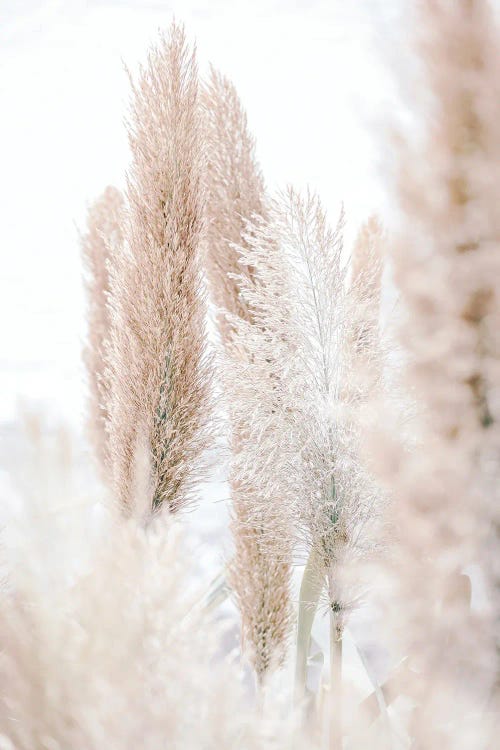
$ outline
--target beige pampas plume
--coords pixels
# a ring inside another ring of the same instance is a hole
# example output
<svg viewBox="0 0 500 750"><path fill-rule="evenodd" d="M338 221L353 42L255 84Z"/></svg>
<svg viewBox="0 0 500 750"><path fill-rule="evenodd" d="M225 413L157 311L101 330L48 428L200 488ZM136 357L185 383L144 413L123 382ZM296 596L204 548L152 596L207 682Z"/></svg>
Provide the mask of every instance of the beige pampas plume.
<svg viewBox="0 0 500 750"><path fill-rule="evenodd" d="M82 252L86 273L86 284L88 315L88 339L84 354L84 358L87 371L89 395L88 404L88 429L103 476L107 476L108 465L106 423L109 412L109 391L106 373L106 349L110 331L110 317L108 307L109 283L109 270L108 266L110 257L120 252L123 241L123 218L124 210L122 193L110 185L89 209L87 221L87 231L82 237Z"/></svg>
<svg viewBox="0 0 500 750"><path fill-rule="evenodd" d="M109 361L109 381L112 394L108 426L110 455L116 495L124 508L130 509L134 455L139 446L149 445L151 472L149 507L155 510L163 506L174 512L185 507L192 497L193 488L200 475L200 459L209 442L211 368L207 356L205 338L205 303L200 259L204 212L202 128L198 97L198 78L194 53L187 46L183 30L175 24L152 51L133 88L130 140L133 160L128 177L127 198L129 206L124 252L113 266L111 290L112 328Z"/></svg>
<svg viewBox="0 0 500 750"><path fill-rule="evenodd" d="M351 409L371 408L380 390L383 368L383 347L381 331L381 291L384 247L387 241L383 227L378 217L373 214L361 227L355 241L351 259L351 277L349 283L349 293L346 300L349 310L347 316L347 326L344 349L344 374L342 378L343 397ZM358 413L355 418L360 418Z"/></svg>
<svg viewBox="0 0 500 750"><path fill-rule="evenodd" d="M396 192L401 212L398 236L390 252L395 283L401 297L400 334L409 387L420 416L412 425L412 449L391 440L380 460L394 499L392 509L400 537L393 574L399 594L395 605L403 639L417 674L411 685L418 707L413 728L419 748L476 748L487 744L488 723L482 710L488 703L498 663L495 653L494 584L492 558L487 555L492 522L498 524L498 495L500 443L498 341L500 257L499 181L500 53L499 33L487 3L482 0L449 3L442 0L425 0L418 4L416 43L422 79L411 91L411 104L416 108L418 129L397 141L398 166ZM473 607L467 591L465 572L472 578ZM483 587L489 590L486 603L479 604Z"/></svg>
<svg viewBox="0 0 500 750"><path fill-rule="evenodd" d="M383 248L386 241L382 225L378 217L373 214L362 226L357 236L352 255L350 288L353 302L352 309L353 338L352 343L353 349L357 352L373 352L374 342L379 334L380 303L381 297L382 264Z"/></svg>
<svg viewBox="0 0 500 750"><path fill-rule="evenodd" d="M263 685L271 673L282 664L286 656L291 627L290 571L291 557L286 540L281 540L279 556L274 555L267 536L272 531L283 531L283 524L261 522L260 527L255 506L255 493L261 486L255 481L248 485L242 481L233 498L234 518L232 525L235 551L229 566L228 579L237 602L241 617L243 648L248 655L259 684Z"/></svg>
<svg viewBox="0 0 500 750"><path fill-rule="evenodd" d="M242 298L237 280L241 272L251 276L252 269L240 266L236 247L244 243L245 222L255 215L263 216L265 212L265 195L263 179L254 155L254 141L248 130L246 114L242 107L235 88L227 78L212 69L210 78L204 89L203 98L207 137L207 171L206 175L207 193L207 269L214 301L219 310L218 324L224 343L230 339L231 327L227 317L219 311L224 310L243 319L250 320L251 316L247 302Z"/></svg>
<svg viewBox="0 0 500 750"><path fill-rule="evenodd" d="M253 433L248 423L249 400L257 396L256 383L249 383L247 350L239 345L237 331L240 322L265 325L254 320L251 303L241 290L243 276L246 283L252 283L253 271L251 266L241 265L238 248L247 246L248 222L255 216L262 217L266 211L263 180L254 156L254 142L247 128L246 116L233 85L223 76L212 69L203 97L207 135L207 268L213 298L218 310L218 324L222 342L231 363L230 371L233 376L237 370L246 381L247 389L235 390L236 382L233 377L225 377L231 431L232 465L230 476L232 507L232 529L235 548L228 575L241 614L243 645L249 656L259 682L263 683L269 675L284 659L291 625L290 579L291 567L290 529L283 522L283 514L270 512L263 515L259 509L272 491L273 476L277 467L269 460L270 456L259 455L252 466L242 467Z"/></svg>
<svg viewBox="0 0 500 750"><path fill-rule="evenodd" d="M373 213L360 227L353 249L351 263L351 288L365 288L372 299L380 298L381 276L381 260L383 253L384 231L381 221L377 215Z"/></svg>

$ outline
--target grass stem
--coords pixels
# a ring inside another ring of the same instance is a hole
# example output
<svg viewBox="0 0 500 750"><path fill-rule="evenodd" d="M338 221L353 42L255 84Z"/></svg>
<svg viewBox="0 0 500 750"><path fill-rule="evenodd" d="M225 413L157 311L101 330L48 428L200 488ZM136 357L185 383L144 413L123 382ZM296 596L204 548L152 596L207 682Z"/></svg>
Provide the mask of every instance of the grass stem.
<svg viewBox="0 0 500 750"><path fill-rule="evenodd" d="M342 663L343 631L338 603L334 602L331 606L330 611L330 711L329 734L329 750L341 750L342 746Z"/></svg>
<svg viewBox="0 0 500 750"><path fill-rule="evenodd" d="M306 694L307 663L310 645L312 628L319 600L325 581L321 568L317 551L313 548L309 556L303 575L300 589L298 613L297 632L296 666L295 677L295 699L297 703L303 700Z"/></svg>

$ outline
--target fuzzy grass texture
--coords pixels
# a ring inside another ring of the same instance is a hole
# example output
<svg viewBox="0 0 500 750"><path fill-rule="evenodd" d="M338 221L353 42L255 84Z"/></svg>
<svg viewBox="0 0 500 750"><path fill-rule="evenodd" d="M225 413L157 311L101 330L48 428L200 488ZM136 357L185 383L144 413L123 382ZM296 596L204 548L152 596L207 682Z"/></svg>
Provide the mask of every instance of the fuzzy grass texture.
<svg viewBox="0 0 500 750"><path fill-rule="evenodd" d="M107 477L108 457L108 437L106 426L109 419L109 406L110 396L107 378L107 350L110 334L110 312L109 308L110 276L109 262L112 257L120 254L123 244L124 202L122 194L116 188L109 186L90 208L87 221L87 231L82 237L81 244L86 273L86 288L88 303L88 341L84 353L84 359L88 375L89 392L88 407L88 429L91 440L95 447L96 456L102 475Z"/></svg>
<svg viewBox="0 0 500 750"><path fill-rule="evenodd" d="M43 482L45 461L34 460L36 482L24 495L23 514L6 527L3 599L0 716L0 740L9 748L125 746L308 748L403 748L475 750L490 748L498 713L499 600L498 595L499 363L498 160L498 29L487 0L423 0L416 2L412 52L418 81L407 104L414 116L414 130L389 140L396 166L390 189L398 222L388 231L372 216L361 229L351 253L344 245L344 214L332 229L318 197L292 188L273 196L266 192L243 109L232 84L216 71L200 84L194 54L177 24L155 46L133 87L129 130L132 161L123 198L108 190L91 211L82 250L87 261L90 333L86 357L96 449L114 497L91 539L70 494ZM233 548L226 578L239 611L244 652L258 681L254 698L243 689L240 667L219 652L214 625L189 594L189 566L176 542L185 509L196 495L212 430L213 379L216 375L228 415ZM365 598L384 609L385 648L397 669L362 702L350 701L344 675L346 628ZM313 696L306 690L313 644L312 627L322 609L330 617L329 663ZM390 352L379 309L386 285L397 291L399 344ZM205 280L215 306L222 353L213 366L207 345ZM294 582L294 565L308 561L300 588ZM72 520L62 534L59 524L68 510Z"/></svg>
<svg viewBox="0 0 500 750"><path fill-rule="evenodd" d="M27 476L22 463L14 473L12 494L5 498L8 522L2 532L1 561L6 584L1 587L0 728L1 747L31 750L36 748L133 747L138 743L149 750L165 747L188 748L292 748L295 728L291 721L287 739L268 732L264 718L254 712L244 695L239 665L220 656L221 627L199 607L200 593L190 574L191 565L180 526L169 514L155 519L146 529L77 488L69 437L61 433L48 438L36 420L31 420L31 437L23 449L35 473Z"/></svg>
<svg viewBox="0 0 500 750"><path fill-rule="evenodd" d="M250 365L251 354L239 342L237 331L241 322L258 326L251 301L243 293L242 284L253 284L253 268L240 262L239 245L247 246L246 231L253 216L264 216L267 209L263 179L254 154L254 143L247 126L247 119L234 87L227 78L212 69L209 81L205 87L203 100L207 134L207 270L213 300L217 309L217 322L222 348L230 358L236 356L243 368ZM291 546L274 540L290 538L289 530L280 514L275 514L269 528L269 513L265 519L257 509L257 503L271 491L265 484L274 468L269 456L266 469L260 462L244 473L237 468L238 456L245 455L245 448L253 438L245 417L240 414L236 400L231 395L231 381L227 378L226 383L232 451L230 478L233 534L235 553L228 567L228 579L237 602L242 620L242 644L252 662L258 681L263 684L271 671L284 662L291 631L292 617L290 585L291 571ZM225 361L222 354L222 369Z"/></svg>
<svg viewBox="0 0 500 750"><path fill-rule="evenodd" d="M412 654L414 675L409 687L416 704L412 730L420 747L486 747L493 714L498 710L497 674L498 604L492 536L496 533L499 434L498 425L498 346L496 330L499 310L498 221L498 71L499 35L489 5L481 0L452 3L428 1L418 4L415 49L418 56L421 97L412 97L411 105L420 125L418 141L398 138L394 194L400 210L399 228L390 247L390 261L402 304L399 331L405 361L406 385L417 405L411 428L413 443L411 449L387 434L383 453L379 451L379 468L395 501L389 507L398 532L392 580L398 593L393 601L392 621L407 653ZM485 585L489 606L474 606L471 600L471 578L473 590Z"/></svg>
<svg viewBox="0 0 500 750"><path fill-rule="evenodd" d="M335 229L330 229L318 198L309 194L303 198L292 189L277 199L268 201L266 217L247 222L243 245L239 248L242 264L253 269L252 276L241 274L238 279L243 298L252 312L252 322L231 316L230 321L235 330L235 345L230 351L225 375L232 420L242 437L233 451L233 477L240 487L248 488L244 506L247 516L235 528L236 555L233 564L234 585L244 617L265 614L257 597L251 596L256 566L240 552L252 528L260 524L260 546L277 575L279 565L305 553L309 559L300 593L296 653L296 699L300 705L304 698L311 628L316 607L324 595L331 620L330 661L331 666L329 728L331 747L339 746L341 734L342 639L349 612L355 607L361 588L347 573L372 549L371 535L378 518L377 493L357 457L355 450L360 428L357 417L364 390L343 388L344 379L349 379L356 359L356 372L361 373L359 350L364 347L366 357L373 353L378 309L377 281L368 272L363 280L358 273L348 288L342 241L343 213ZM355 293L358 303L355 331L347 312L354 303L350 293ZM358 252L372 250L372 244L359 240ZM364 232L372 240L371 229Z"/></svg>
<svg viewBox="0 0 500 750"><path fill-rule="evenodd" d="M200 477L202 456L210 443L210 402L211 366L207 352L205 333L205 297L202 276L202 250L205 196L203 181L202 121L198 100L198 79L194 52L188 48L183 30L174 24L168 36L163 36L140 73L138 83L132 83L132 103L129 133L133 161L127 180L127 210L124 251L115 257L111 281L111 329L107 371L111 395L107 425L109 440L109 457L115 494L121 506L130 512L136 452L147 451L151 467L149 497L144 499L145 512L165 507L175 512L191 503L194 486Z"/></svg>

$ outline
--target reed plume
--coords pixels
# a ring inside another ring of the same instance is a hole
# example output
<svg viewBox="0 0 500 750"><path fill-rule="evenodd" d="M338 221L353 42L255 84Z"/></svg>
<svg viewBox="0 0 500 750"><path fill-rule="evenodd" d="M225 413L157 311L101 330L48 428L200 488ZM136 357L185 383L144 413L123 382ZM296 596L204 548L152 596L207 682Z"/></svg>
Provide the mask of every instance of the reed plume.
<svg viewBox="0 0 500 750"><path fill-rule="evenodd" d="M209 443L211 367L207 355L205 339L205 303L200 257L204 223L202 125L198 97L198 79L194 52L188 49L183 30L174 24L169 32L151 52L137 84L132 83L133 97L129 135L133 161L128 176L126 196L129 207L125 251L113 266L111 293L112 327L109 363L109 378L112 395L108 425L110 454L116 495L123 507L130 510L134 455L139 444L149 446L151 470L149 506L154 510L164 506L175 513L191 500L194 486L200 475L200 460Z"/></svg>
<svg viewBox="0 0 500 750"><path fill-rule="evenodd" d="M87 221L87 232L83 235L81 243L86 277L88 332L88 341L83 354L87 372L89 394L88 401L88 432L94 447L101 474L106 478L108 467L108 439L106 429L106 423L109 417L109 386L106 375L106 350L110 333L110 317L108 307L109 283L109 258L122 252L123 236L124 205L122 193L110 185L89 209Z"/></svg>
<svg viewBox="0 0 500 750"><path fill-rule="evenodd" d="M232 364L231 373L238 371L245 380L247 401L257 396L258 390L248 379L251 366L246 350L238 345L237 329L241 322L259 325L254 319L251 303L242 293L241 275L251 286L253 275L252 267L240 263L239 249L248 247L247 233L250 219L265 215L266 207L263 179L254 157L254 143L247 127L247 119L234 87L226 78L212 69L210 79L203 92L207 134L207 269L213 298L218 310L217 321L222 344ZM242 391L235 393L236 381L226 373L224 377L228 399L232 454L230 476L232 507L231 526L235 550L228 567L228 578L241 615L243 644L260 684L284 660L291 624L290 580L291 568L291 550L281 540L277 549L276 540L290 534L280 514L260 513L263 497L271 497L274 491L273 479L276 467L267 459L243 468L241 459L246 455L245 449L253 438L253 431L248 422L248 412L239 408Z"/></svg>
<svg viewBox="0 0 500 750"><path fill-rule="evenodd" d="M487 723L479 710L492 685L495 662L492 613L488 606L477 612L471 607L467 566L480 566L472 576L472 590L491 577L491 560L485 559L492 517L497 517L499 445L498 412L498 346L492 333L498 319L498 296L500 223L497 208L500 195L496 171L500 158L498 33L486 1L474 0L454 3L427 0L419 4L416 45L423 83L412 89L412 103L417 103L418 137L397 139L398 166L396 193L400 209L400 224L391 255L395 283L401 296L402 314L400 337L406 365L407 383L419 413L412 426L413 439L410 448L394 441L381 460L395 500L392 507L400 537L394 574L399 593L395 615L419 675L412 683L413 696L418 704L414 728L420 747L477 747L485 738ZM415 89L426 95L413 98Z"/></svg>
<svg viewBox="0 0 500 750"><path fill-rule="evenodd" d="M349 464L353 482L352 489L353 496L364 496L366 519L362 534L365 538L364 548L373 552L385 545L381 525L384 497L369 468L369 456L366 450L366 433L374 418L379 419L379 409L385 393L384 375L387 353L386 335L382 331L381 316L382 279L387 238L383 225L377 216L373 215L362 224L355 241L350 261L350 276L345 297L345 326L341 334L338 374L339 391L338 396L339 406L338 421L341 426L340 433L347 437L342 449ZM355 587L361 590L362 573L353 557L347 567L352 568L349 574L354 585L356 577L360 579ZM366 562L364 553L358 562ZM367 511L371 502L371 512Z"/></svg>
<svg viewBox="0 0 500 750"><path fill-rule="evenodd" d="M276 389L279 372L280 350L265 350L268 326L272 324L263 311L267 295L273 296L283 285L274 228L263 219L255 217L249 235L245 234L246 249L241 248L243 263L251 256L255 271L251 277L245 272L238 280L244 303L252 312L251 321L235 316L229 318L233 336L226 349L225 387L228 401L232 435L232 455L230 477L232 496L232 529L235 551L229 567L229 580L241 612L243 641L250 654L257 678L261 681L285 659L292 620L290 590L293 532L287 507L286 480L286 464L289 454L276 439L283 424L279 395Z"/></svg>
<svg viewBox="0 0 500 750"><path fill-rule="evenodd" d="M380 358L380 320L381 288L383 264L383 249L386 243L384 230L379 218L373 214L360 228L352 253L349 301L351 301L349 319L350 331L347 336L347 349L352 359L352 376L357 377L380 376L380 363L373 360L378 350Z"/></svg>
<svg viewBox="0 0 500 750"><path fill-rule="evenodd" d="M227 311L245 320L251 320L251 313L239 289L237 278L244 272L251 279L252 269L240 266L237 246L245 244L244 235L246 224L254 215L263 216L265 212L265 192L263 178L255 158L255 144L247 126L247 117L233 84L224 76L212 68L210 78L204 89L203 98L207 136L207 171L206 175L207 195L207 269L213 299L219 311L218 325L224 343L231 339L231 327L228 317L221 311Z"/></svg>

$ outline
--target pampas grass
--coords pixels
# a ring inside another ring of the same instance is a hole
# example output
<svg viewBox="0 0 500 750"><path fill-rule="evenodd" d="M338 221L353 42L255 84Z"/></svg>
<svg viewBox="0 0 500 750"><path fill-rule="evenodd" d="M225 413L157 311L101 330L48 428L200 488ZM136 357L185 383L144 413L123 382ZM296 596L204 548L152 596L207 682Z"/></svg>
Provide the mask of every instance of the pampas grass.
<svg viewBox="0 0 500 750"><path fill-rule="evenodd" d="M262 396L261 383L252 384L252 352L242 343L238 333L240 324L264 325L255 319L252 302L242 289L253 285L253 267L240 262L240 249L249 247L250 221L255 217L262 219L267 210L263 180L254 156L254 143L247 127L246 116L233 85L222 75L213 70L204 92L204 106L208 136L207 185L207 269L214 301L218 309L218 329L228 362L233 363L225 378L231 433L232 458L230 474L232 509L232 528L235 551L228 570L228 578L241 615L242 625L242 644L253 666L258 681L261 686L270 673L282 664L286 655L292 620L290 589L291 559L290 530L281 512L261 513L262 504L280 488L272 486L276 467L267 455L264 462L247 452L255 436L249 424L249 411L253 406L252 397ZM246 399L233 391L242 387L243 381L246 386Z"/></svg>
<svg viewBox="0 0 500 750"><path fill-rule="evenodd" d="M354 453L358 428L354 403L349 402L342 378L352 372L353 358L345 353L359 347L360 332L354 336L345 314L350 306L342 239L344 217L341 213L336 229L330 229L318 198L312 195L302 197L293 189L267 204L266 217L248 223L244 238L247 245L239 247L242 265L253 270L251 278L244 272L238 279L243 298L252 312L252 322L230 316L235 332L235 345L229 353L226 382L233 418L242 436L234 450L233 481L240 487L248 487L245 523L236 529L237 553L233 584L236 590L249 590L244 586L254 569L239 551L247 530L259 520L262 547L268 560L289 561L294 554L310 556L301 591L297 640L297 699L303 697L311 620L309 613L324 587L331 620L331 694L336 702L330 713L331 747L337 746L341 737L340 712L342 637L347 618L359 594L344 574L346 567L372 549L368 528L377 517L376 497ZM368 290L375 289L356 278L353 288L369 310ZM363 346L368 357L372 346L365 325ZM248 612L259 600L242 601ZM377 293L373 292L374 301L377 317ZM366 278L378 270L366 270Z"/></svg>
<svg viewBox="0 0 500 750"><path fill-rule="evenodd" d="M113 265L110 302L112 322L108 369L111 397L108 420L109 450L115 495L123 508L131 511L132 470L136 451L146 446L151 468L149 497L146 504L153 511L163 506L174 513L191 502L195 485L200 476L200 461L210 442L210 390L211 372L205 340L205 305L201 266L205 198L202 177L202 124L198 101L198 80L194 53L188 49L183 30L175 25L151 52L136 84L132 84L133 96L129 136L133 160L127 183L128 214L125 249Z"/></svg>
<svg viewBox="0 0 500 750"><path fill-rule="evenodd" d="M1 544L0 691L0 749L17 750L146 747L288 750L392 750L398 748L485 750L492 746L498 707L499 569L496 559L500 441L498 201L498 30L485 0L421 0L412 48L420 85L412 88L413 129L390 141L396 164L391 196L397 226L373 216L362 225L351 252L344 240L344 210L332 228L318 195L293 189L267 194L235 86L215 71L200 85L194 52L177 24L161 37L133 82L129 132L132 159L123 194L109 187L90 210L82 247L86 270L89 328L85 357L89 383L89 430L112 501L88 480L76 482L71 442L64 432L44 440L45 427L29 421L30 441L4 495ZM227 415L232 541L225 572L207 592L200 584L191 558L205 559L202 544L189 537L183 511L202 494L204 467L217 413ZM355 619L364 603L370 624L372 659L399 665L380 684L355 637ZM347 682L345 665L356 649L373 685L372 695L361 695ZM242 648L229 651L225 617L233 617L230 603L218 608L228 588L237 605ZM383 293L398 292L394 327L400 336L395 348L381 323ZM216 309L220 356L212 362L207 333L206 284ZM329 643L316 643L312 631L327 614ZM381 608L381 640L370 621ZM306 563L300 583L293 567ZM248 686L249 664L258 684Z"/></svg>
<svg viewBox="0 0 500 750"><path fill-rule="evenodd" d="M0 661L0 736L3 747L30 750L41 748L132 747L138 743L149 750L158 750L164 746L183 748L235 748L288 747L288 739L268 739L262 722L245 703L238 666L217 656L221 629L196 604L201 593L193 586L188 555L181 528L168 516L159 517L146 529L78 491L73 479L74 472L69 437L61 433L46 439L37 422L32 420L36 433L23 448L37 474L14 476L8 523L2 533L1 560L6 583L0 591L1 604L0 639L2 650ZM45 488L44 477L50 478L50 487Z"/></svg>
<svg viewBox="0 0 500 750"><path fill-rule="evenodd" d="M89 394L88 405L88 431L95 450L97 460L103 476L107 477L109 464L108 453L108 439L106 427L109 417L109 385L106 373L106 352L109 344L110 328L109 293L110 289L109 270L110 256L119 256L122 249L123 239L124 203L122 195L117 189L109 186L88 210L87 231L82 238L82 251L86 272L86 289L88 301L88 343L83 355L87 369Z"/></svg>
<svg viewBox="0 0 500 750"><path fill-rule="evenodd" d="M380 318L381 292L384 250L387 240L383 227L377 216L372 216L361 226L354 245L351 262L349 329L346 338L346 354L350 359L350 376L346 380L345 388L358 388L357 398L367 400L373 397L373 390L381 385L383 361ZM352 382L357 378L358 383Z"/></svg>
<svg viewBox="0 0 500 750"><path fill-rule="evenodd" d="M244 320L251 320L251 311L243 297L238 282L238 276L244 273L251 279L252 269L240 265L237 247L245 243L244 235L246 224L254 215L261 216L265 214L265 195L263 178L254 155L255 145L252 137L248 130L246 115L233 85L226 77L212 69L209 80L204 89L203 98L207 138L207 165L206 174L207 196L207 268L213 299L219 311L218 324L222 340L226 343L231 340L232 329L228 316L223 314L223 310Z"/></svg>
<svg viewBox="0 0 500 750"><path fill-rule="evenodd" d="M492 483L498 482L498 431L496 363L499 354L490 333L498 314L498 261L497 174L500 142L498 136L498 32L486 2L473 0L464 3L422 2L419 7L415 45L420 66L422 98L412 99L420 125L414 151L411 141L401 137L397 143L398 165L395 190L401 213L399 227L391 247L391 262L402 305L399 324L407 384L416 403L416 417L411 426L412 444L410 449L392 437L380 462L395 501L390 508L397 525L398 541L392 574L397 591L394 614L407 653L412 654L415 672L409 689L417 705L412 729L421 747L473 748L488 742L488 720L484 713L497 671L495 649L494 596L490 588L490 606L471 607L470 586L475 589L492 578L491 558L484 554L489 547L491 515L490 504L496 502Z"/></svg>

